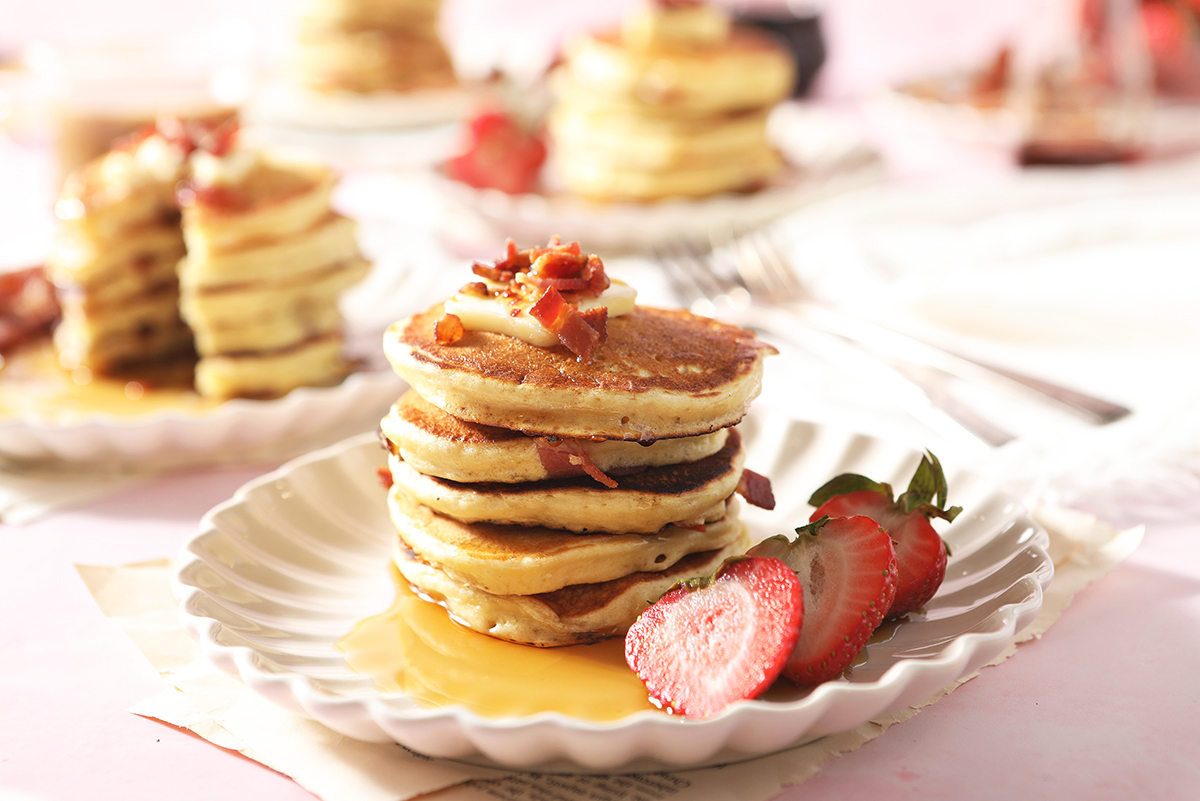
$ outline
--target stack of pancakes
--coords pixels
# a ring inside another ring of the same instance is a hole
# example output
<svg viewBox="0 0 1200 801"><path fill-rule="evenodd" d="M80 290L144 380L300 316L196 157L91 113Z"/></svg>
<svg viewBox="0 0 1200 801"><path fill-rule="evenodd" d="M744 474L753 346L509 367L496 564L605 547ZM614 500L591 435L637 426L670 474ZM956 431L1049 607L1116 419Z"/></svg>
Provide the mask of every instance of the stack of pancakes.
<svg viewBox="0 0 1200 801"><path fill-rule="evenodd" d="M790 93L795 77L795 63L786 47L765 33L732 24L726 12L700 3L651 3L632 14L621 31L586 36L570 44L552 80L557 103L548 121L553 147L555 168L566 188L574 194L598 200L650 201L673 196L694 197L759 188L782 167L782 159L768 141L766 127L769 111Z"/></svg>
<svg viewBox="0 0 1200 801"><path fill-rule="evenodd" d="M222 159L239 163L206 187L202 181L183 210L183 233L188 254L178 264L181 312L194 334L198 360L195 370L196 391L208 397L279 397L295 387L329 385L342 381L349 367L342 356L342 319L337 305L340 294L366 274L369 264L359 255L355 222L331 210L330 201L335 179L328 169L314 164L275 160L248 150L236 150ZM197 159L213 157L198 153Z"/></svg>
<svg viewBox="0 0 1200 801"><path fill-rule="evenodd" d="M63 308L63 319L54 335L60 363L68 370L86 368L96 374L138 378L183 374L202 395L217 398L281 396L297 386L336 384L345 377L349 366L342 356L342 322L337 306L339 293L364 276L369 266L359 253L354 222L330 210L334 176L318 164L281 160L237 143L237 120L197 121L162 120L69 177L55 210L61 222L46 266Z"/></svg>
<svg viewBox="0 0 1200 801"><path fill-rule="evenodd" d="M420 596L441 604L464 626L510 641L540 646L566 645L622 635L641 611L679 580L713 573L726 557L743 552L748 545L735 494L743 477L742 442L735 427L760 389L763 357L773 351L747 331L683 312L639 307L607 321L607 339L586 362L561 345L540 347L508 334L469 329L459 341L442 345L433 330L445 312L441 304L393 325L385 335L385 355L412 387L380 424L390 456L389 512L399 534L394 563Z"/></svg>
<svg viewBox="0 0 1200 801"><path fill-rule="evenodd" d="M68 176L55 209L60 224L46 261L47 274L55 285L64 316L53 337L65 369L85 368L99 375L135 371L146 365L189 358L192 350L192 335L180 318L176 266L185 251L174 194L175 183L185 175L186 153L160 136L146 135L127 141Z"/></svg>
<svg viewBox="0 0 1200 801"><path fill-rule="evenodd" d="M299 6L293 63L300 83L312 91L366 93L449 87L456 81L451 59L436 30L441 0L305 0Z"/></svg>

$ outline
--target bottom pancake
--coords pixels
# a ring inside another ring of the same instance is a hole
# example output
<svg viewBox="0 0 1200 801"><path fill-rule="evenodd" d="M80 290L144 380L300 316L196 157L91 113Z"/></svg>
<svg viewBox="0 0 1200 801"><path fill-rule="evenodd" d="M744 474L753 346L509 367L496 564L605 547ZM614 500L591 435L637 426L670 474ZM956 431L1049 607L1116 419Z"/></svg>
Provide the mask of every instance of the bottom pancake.
<svg viewBox="0 0 1200 801"><path fill-rule="evenodd" d="M342 353L342 339L340 334L328 334L290 347L273 351L253 352L205 356L197 363L195 381L197 390L202 396L226 399L239 397L258 398L278 398L301 386L331 386L340 383L351 370Z"/></svg>
<svg viewBox="0 0 1200 801"><path fill-rule="evenodd" d="M677 582L714 573L727 558L743 553L749 545L749 533L744 524L738 522L741 532L734 542L720 549L689 554L664 571L632 574L602 583L571 585L556 591L534 595L497 595L453 579L440 569L424 562L398 538L393 557L397 568L420 596L443 606L456 621L470 629L508 641L540 647L550 647L584 643L623 635L639 614Z"/></svg>

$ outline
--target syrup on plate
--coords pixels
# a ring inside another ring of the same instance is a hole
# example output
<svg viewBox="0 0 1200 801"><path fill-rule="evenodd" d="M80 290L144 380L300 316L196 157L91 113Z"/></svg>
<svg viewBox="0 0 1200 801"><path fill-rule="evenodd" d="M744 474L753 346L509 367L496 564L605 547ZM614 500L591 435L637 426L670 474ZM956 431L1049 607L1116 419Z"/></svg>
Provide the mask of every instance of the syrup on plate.
<svg viewBox="0 0 1200 801"><path fill-rule="evenodd" d="M415 595L393 567L396 597L391 609L359 623L338 643L351 669L371 677L382 692L403 694L432 708L458 704L486 717L519 717L544 712L558 712L580 719L598 722L612 721L641 711L658 709L648 699L644 685L625 663L623 638L613 638L593 644L543 648L515 644L472 631L455 623L444 609Z"/></svg>
<svg viewBox="0 0 1200 801"><path fill-rule="evenodd" d="M201 397L191 389L191 369L189 364L185 376L171 373L141 377L137 380L94 376L85 367L69 372L59 366L54 348L48 340L29 345L8 356L0 372L0 419L16 417L40 419L50 423L67 424L94 414L105 414L120 417L135 417L163 409L185 412L200 412L220 406L220 401Z"/></svg>

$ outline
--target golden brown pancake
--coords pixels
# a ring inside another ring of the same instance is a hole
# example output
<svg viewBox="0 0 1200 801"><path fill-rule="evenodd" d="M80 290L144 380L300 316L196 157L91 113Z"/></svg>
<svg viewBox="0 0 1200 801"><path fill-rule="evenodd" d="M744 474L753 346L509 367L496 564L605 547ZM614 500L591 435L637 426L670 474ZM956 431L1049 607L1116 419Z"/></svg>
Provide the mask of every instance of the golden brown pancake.
<svg viewBox="0 0 1200 801"><path fill-rule="evenodd" d="M354 223L330 210L333 175L327 168L305 162L290 162L253 154L246 167L215 184L216 193L197 191L194 202L183 209L182 230L189 254L179 262L180 312L194 333L199 360L196 367L196 389L210 397L278 397L299 386L324 386L339 383L350 369L342 354L342 319L337 306L341 293L364 276L370 266L358 253ZM225 157L232 166L242 154L233 153Z"/></svg>
<svg viewBox="0 0 1200 801"><path fill-rule="evenodd" d="M683 557L666 569L658 572L633 572L611 581L570 585L552 592L524 595L494 594L450 577L445 571L423 561L400 540L394 552L394 563L419 595L444 606L453 618L469 628L504 640L544 647L590 642L609 637L622 636L640 613L678 581L712 574L726 558L744 552L748 544L748 532L743 524L737 522L738 536L723 548L693 553Z"/></svg>
<svg viewBox="0 0 1200 801"><path fill-rule="evenodd" d="M647 467L696 461L717 452L725 444L726 429L699 436L660 440L647 444L621 440L585 439L569 440L532 437L520 432L459 419L426 402L414 391L409 390L392 408L380 425L390 451L400 456L411 467L423 473L461 483L538 481L586 473L580 459L573 464L567 455L577 449L602 472L615 478ZM564 455L558 458L546 453L556 448Z"/></svg>
<svg viewBox="0 0 1200 801"><path fill-rule="evenodd" d="M420 473L394 454L389 461L395 486L401 487L413 500L463 522L489 522L510 525L536 525L579 532L624 532L650 534L671 523L697 525L708 511L734 493L741 475L744 457L739 433L733 428L720 451L696 462L653 467L615 479L618 486L609 488L589 476L516 483L484 482L463 484Z"/></svg>
<svg viewBox="0 0 1200 801"><path fill-rule="evenodd" d="M539 526L508 526L486 523L464 523L439 514L409 498L401 488L394 487L388 492L389 514L401 537L423 560L437 565L458 579L498 594L532 594L554 590L570 584L608 581L631 572L663 570L687 553L725 546L736 537L738 502L734 497L709 509L703 530L670 526L649 534L613 533L578 534Z"/></svg>
<svg viewBox="0 0 1200 801"><path fill-rule="evenodd" d="M749 331L684 311L637 307L633 312L607 321L607 340L586 363L562 346L540 348L508 335L470 330L458 343L438 345L432 329L442 314L442 304L392 325L385 334L383 348L394 368L427 401L456 417L531 434L652 441L664 438L702 435L739 422L760 390L763 357L776 351Z"/></svg>
<svg viewBox="0 0 1200 801"><path fill-rule="evenodd" d="M754 108L778 102L789 93L795 76L794 63L780 42L759 30L734 25L726 42L695 47L676 46L628 47L619 34L611 32L580 38L567 47L567 63L555 77L557 93L585 109L628 114L663 114L697 116Z"/></svg>
<svg viewBox="0 0 1200 801"><path fill-rule="evenodd" d="M672 197L704 197L723 192L748 191L763 187L784 165L767 136L767 117L773 106L789 94L794 78L794 62L786 47L764 32L732 23L726 10L703 4L683 6L645 4L628 14L620 31L583 35L565 46L563 64L552 73L550 85L557 101L546 125L554 144L551 169L571 193L599 201L647 202Z"/></svg>

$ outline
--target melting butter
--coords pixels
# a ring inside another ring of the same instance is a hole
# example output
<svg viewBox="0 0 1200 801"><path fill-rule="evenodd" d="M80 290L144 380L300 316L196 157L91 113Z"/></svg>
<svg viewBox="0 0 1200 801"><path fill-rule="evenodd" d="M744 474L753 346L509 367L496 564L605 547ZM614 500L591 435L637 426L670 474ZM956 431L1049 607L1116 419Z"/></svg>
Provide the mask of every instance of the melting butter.
<svg viewBox="0 0 1200 801"><path fill-rule="evenodd" d="M503 289L502 285L485 282L493 292L487 298L459 292L445 303L445 311L458 317L466 330L487 331L513 336L538 347L551 347L559 343L557 336L542 326L529 312L533 301L495 297L495 291ZM637 293L630 285L612 278L610 286L598 298L584 298L576 304L580 311L607 306L609 319L633 312Z"/></svg>

